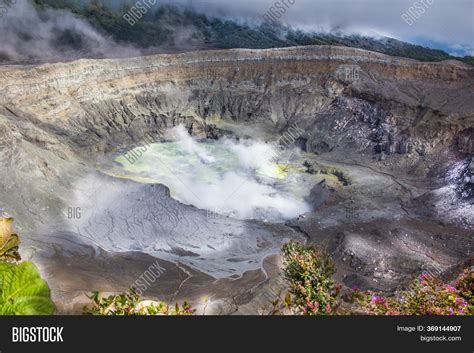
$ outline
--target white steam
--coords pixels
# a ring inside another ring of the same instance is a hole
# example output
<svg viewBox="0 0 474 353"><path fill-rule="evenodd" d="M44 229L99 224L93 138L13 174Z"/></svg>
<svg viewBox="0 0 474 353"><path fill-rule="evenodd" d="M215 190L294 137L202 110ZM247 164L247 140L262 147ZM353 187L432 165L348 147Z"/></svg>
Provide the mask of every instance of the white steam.
<svg viewBox="0 0 474 353"><path fill-rule="evenodd" d="M275 155L271 145L257 141L237 141L226 138L215 142L200 142L191 137L181 125L167 132L167 137L173 141L149 146L148 151L132 164L122 157L117 159L128 171L142 174L168 186L171 190L173 197L186 204L191 204L201 209L206 209L213 213L230 216L240 219L252 219L281 220L293 218L311 210L308 204L292 192L290 182L277 164L272 160Z"/></svg>

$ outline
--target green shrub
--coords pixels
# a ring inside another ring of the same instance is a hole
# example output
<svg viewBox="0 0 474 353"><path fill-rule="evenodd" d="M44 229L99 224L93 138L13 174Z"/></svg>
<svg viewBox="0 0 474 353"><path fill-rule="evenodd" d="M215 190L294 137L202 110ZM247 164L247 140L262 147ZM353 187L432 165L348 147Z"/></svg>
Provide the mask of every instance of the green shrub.
<svg viewBox="0 0 474 353"><path fill-rule="evenodd" d="M440 279L423 273L419 278L413 281L407 289L402 291L391 297L387 297L376 295L370 292L358 292L355 296L359 305L364 313L370 315L473 315L472 301L473 281L473 275L472 271L467 271L452 285L443 283Z"/></svg>
<svg viewBox="0 0 474 353"><path fill-rule="evenodd" d="M35 266L29 262L24 262L20 264L4 263L0 263L0 315L52 315L55 308L50 296L50 291L47 284L40 276Z"/></svg>
<svg viewBox="0 0 474 353"><path fill-rule="evenodd" d="M458 277L454 283L454 287L458 290L458 294L465 299L468 305L467 312L473 315L474 311L474 272L471 267L470 269L465 269L462 274Z"/></svg>
<svg viewBox="0 0 474 353"><path fill-rule="evenodd" d="M343 186L347 186L352 184L350 183L352 183L350 178L344 174L344 172L335 168L324 168L320 170L321 174L328 175L334 175Z"/></svg>
<svg viewBox="0 0 474 353"><path fill-rule="evenodd" d="M332 314L344 315L351 314L380 315L470 315L474 314L474 274L472 267L467 269L454 281L450 284L444 282L440 279L423 273L405 289L391 296L386 296L369 291L354 290L349 296L339 296L339 287L332 278L335 272L334 264L329 254L315 247L306 247L300 243L293 241L283 246L283 273L289 283L290 293L271 301L272 309L269 314L283 314L288 315L301 314L305 315Z"/></svg>
<svg viewBox="0 0 474 353"><path fill-rule="evenodd" d="M50 315L54 313L55 308L50 296L50 290L47 284L40 276L36 267L32 263L28 262L18 263L21 259L18 250L20 242L18 235L13 233L12 228L13 222L13 218L0 218L0 315Z"/></svg>
<svg viewBox="0 0 474 353"><path fill-rule="evenodd" d="M172 306L162 302L142 301L140 297L133 288L128 292L116 295L111 295L103 298L99 292L93 292L89 298L93 301L93 305L91 308L85 307L83 311L84 315L124 316L139 315L171 315L182 316L193 315L195 311L190 305L184 302L183 306L176 305Z"/></svg>
<svg viewBox="0 0 474 353"><path fill-rule="evenodd" d="M334 262L328 254L321 250L315 247L307 247L297 242L293 241L283 246L284 262L283 267L284 275L289 282L291 298L286 300L287 306L295 306L297 310L306 315L331 314L334 310L336 305L336 298L338 294L338 288L332 278L335 272Z"/></svg>

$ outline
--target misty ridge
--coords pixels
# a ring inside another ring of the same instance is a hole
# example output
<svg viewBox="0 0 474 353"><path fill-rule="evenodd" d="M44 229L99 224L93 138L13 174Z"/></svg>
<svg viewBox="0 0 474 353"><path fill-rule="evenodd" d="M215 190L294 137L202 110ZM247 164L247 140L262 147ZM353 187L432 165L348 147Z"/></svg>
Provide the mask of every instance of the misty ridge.
<svg viewBox="0 0 474 353"><path fill-rule="evenodd" d="M233 2L154 1L149 0L141 6L142 12L131 23L126 17L138 2L129 0L115 1L27 0L1 0L2 8L0 22L2 41L0 48L0 63L27 63L65 61L81 58L109 58L132 57L150 54L183 52L197 50L240 48L262 49L303 45L336 45L353 47L381 52L389 55L402 56L424 61L436 61L454 59L451 55L441 50L427 48L380 35L353 24L341 14L334 23L320 21L312 27L294 20L295 15L301 14L301 5L310 6L306 1L292 1L281 9L272 10L272 3L259 2L253 6L247 1ZM327 10L327 4L322 0L317 12ZM458 59L472 64L474 58L467 56Z"/></svg>
<svg viewBox="0 0 474 353"><path fill-rule="evenodd" d="M67 10L55 9L47 7L40 7L37 2L25 0L14 0L5 3L5 9L3 15L0 19L0 31L2 35L2 43L0 47L0 61L14 62L23 61L50 61L65 60L83 57L111 57L139 55L139 51L130 46L121 45L99 31L86 21Z"/></svg>

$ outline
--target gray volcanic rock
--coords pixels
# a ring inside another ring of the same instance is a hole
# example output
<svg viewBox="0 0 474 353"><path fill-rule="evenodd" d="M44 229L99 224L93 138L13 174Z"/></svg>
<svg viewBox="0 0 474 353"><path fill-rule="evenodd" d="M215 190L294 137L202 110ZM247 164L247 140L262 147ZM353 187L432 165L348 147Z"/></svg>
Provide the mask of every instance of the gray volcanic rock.
<svg viewBox="0 0 474 353"><path fill-rule="evenodd" d="M316 210L326 201L330 194L330 191L327 186L325 182L325 180L323 180L312 188L308 197L307 198L307 203L308 201L315 211Z"/></svg>

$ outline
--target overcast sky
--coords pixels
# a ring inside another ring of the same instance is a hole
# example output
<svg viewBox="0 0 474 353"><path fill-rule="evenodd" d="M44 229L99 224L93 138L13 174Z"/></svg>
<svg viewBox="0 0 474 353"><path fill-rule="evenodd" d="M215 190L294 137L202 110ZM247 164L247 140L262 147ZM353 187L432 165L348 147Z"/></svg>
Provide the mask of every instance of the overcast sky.
<svg viewBox="0 0 474 353"><path fill-rule="evenodd" d="M453 54L463 54L474 55L474 0L432 0L416 1L419 5L423 7L425 12L410 26L400 17L414 4L415 0L286 0L287 3L295 2L286 11L280 20L285 23L313 30L330 30L337 29L345 32L388 36L403 40L441 48ZM207 14L212 14L237 18L242 18L252 21L259 20L277 0L182 0L181 2L190 4Z"/></svg>

